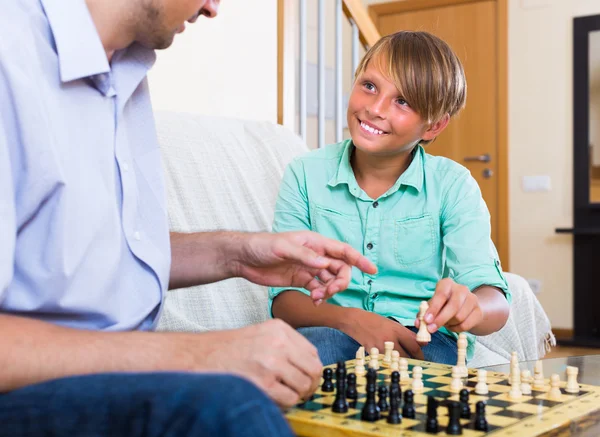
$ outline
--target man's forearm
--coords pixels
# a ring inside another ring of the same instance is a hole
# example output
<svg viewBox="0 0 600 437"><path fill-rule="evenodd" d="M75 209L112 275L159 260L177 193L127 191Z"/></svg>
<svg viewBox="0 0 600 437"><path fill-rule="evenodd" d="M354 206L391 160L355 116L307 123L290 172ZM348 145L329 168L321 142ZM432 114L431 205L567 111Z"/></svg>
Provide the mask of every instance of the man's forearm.
<svg viewBox="0 0 600 437"><path fill-rule="evenodd" d="M317 307L313 303L312 299L308 296L296 290L289 290L281 293L274 299L272 309L274 316L281 319L290 325L295 328L313 326L324 326L343 330L345 324L349 322L351 317L349 314L352 309L342 307L324 302Z"/></svg>
<svg viewBox="0 0 600 437"><path fill-rule="evenodd" d="M201 334L132 332L104 332L70 329L35 320L16 316L0 315L0 392L8 391L31 384L67 376L109 372L185 371L202 369L203 363L198 363L195 355L188 351L197 348L203 349L208 355L221 340L218 333ZM208 367L212 363L205 363Z"/></svg>
<svg viewBox="0 0 600 437"><path fill-rule="evenodd" d="M200 233L170 233L172 257L169 288L174 289L215 282L233 277L235 273L235 266L233 262L245 240L245 234L237 232L204 232Z"/></svg>
<svg viewBox="0 0 600 437"><path fill-rule="evenodd" d="M483 315L483 321L469 331L478 336L483 336L491 334L499 330L505 325L509 315L509 304L504 294L497 288L489 286L483 286L474 291L477 296Z"/></svg>

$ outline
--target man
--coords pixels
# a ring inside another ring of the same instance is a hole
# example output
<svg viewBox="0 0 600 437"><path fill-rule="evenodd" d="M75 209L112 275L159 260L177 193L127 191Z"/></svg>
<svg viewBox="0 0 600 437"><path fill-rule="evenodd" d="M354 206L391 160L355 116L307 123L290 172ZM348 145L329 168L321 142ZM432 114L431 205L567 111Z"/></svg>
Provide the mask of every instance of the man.
<svg viewBox="0 0 600 437"><path fill-rule="evenodd" d="M146 75L154 60L154 49L167 48L186 21L193 22L200 16L216 17L219 0L15 0L5 3L0 18L0 389L0 435L264 435L289 435L289 429L277 406L290 406L315 390L321 367L315 348L287 325L277 320L237 330L202 334L149 332L156 324L167 287L177 288L239 276L264 285L305 287L313 291L315 302L347 287L352 264L371 273L376 267L348 246L312 233L260 234L226 233L168 234L164 190Z"/></svg>

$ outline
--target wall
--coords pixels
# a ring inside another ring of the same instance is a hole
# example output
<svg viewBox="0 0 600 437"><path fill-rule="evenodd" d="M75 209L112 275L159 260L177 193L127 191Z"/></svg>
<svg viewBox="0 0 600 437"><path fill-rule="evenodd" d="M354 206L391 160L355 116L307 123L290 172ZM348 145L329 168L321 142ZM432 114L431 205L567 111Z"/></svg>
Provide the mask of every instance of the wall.
<svg viewBox="0 0 600 437"><path fill-rule="evenodd" d="M227 0L222 2L219 14L215 19L200 18L195 24L187 24L187 29L183 34L176 36L175 43L167 50L159 52L157 62L149 76L152 97L155 109L182 111L211 115L224 116L273 121L277 121L277 0L248 1L244 0Z"/></svg>

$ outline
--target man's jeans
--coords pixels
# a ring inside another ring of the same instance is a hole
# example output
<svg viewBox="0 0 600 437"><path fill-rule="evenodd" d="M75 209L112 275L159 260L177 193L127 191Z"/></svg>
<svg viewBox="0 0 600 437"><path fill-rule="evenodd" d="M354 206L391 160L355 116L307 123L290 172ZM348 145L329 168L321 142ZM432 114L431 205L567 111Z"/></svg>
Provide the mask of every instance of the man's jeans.
<svg viewBox="0 0 600 437"><path fill-rule="evenodd" d="M105 374L64 378L30 386L0 395L0 436L20 437L25 436L58 436L73 437L86 436L130 437L245 436L289 436L293 435L279 408L261 391L251 383L241 378L228 375L181 373Z"/></svg>
<svg viewBox="0 0 600 437"><path fill-rule="evenodd" d="M357 350L361 345L352 338L341 331L333 328L323 327L307 327L297 329L303 335L318 349L319 356L324 365L328 365L347 360L355 359ZM454 365L457 363L457 344L454 339L438 331L431 335L431 342L422 348L425 360L433 362ZM406 327L416 332L418 331L415 327ZM370 351L364 351L368 354Z"/></svg>

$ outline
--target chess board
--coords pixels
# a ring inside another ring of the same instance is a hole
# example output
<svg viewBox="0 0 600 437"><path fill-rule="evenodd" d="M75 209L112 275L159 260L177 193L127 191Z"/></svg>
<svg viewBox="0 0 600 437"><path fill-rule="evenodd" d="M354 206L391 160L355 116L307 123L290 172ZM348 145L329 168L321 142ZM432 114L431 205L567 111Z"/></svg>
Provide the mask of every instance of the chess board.
<svg viewBox="0 0 600 437"><path fill-rule="evenodd" d="M464 437L489 435L499 436L528 437L550 435L557 436L574 427L585 427L586 423L600 423L600 387L580 384L580 393L570 394L565 391L566 375L561 375L562 400L558 401L548 400L549 380L546 374L547 389L533 390L531 395L523 395L518 401L508 398L510 387L507 374L487 372L487 381L489 392L486 396L476 395L474 391L477 377L477 370L469 369L468 377L463 379L463 384L470 392L471 419L461 419ZM335 397L335 392L322 392L320 387L311 399L287 411L286 416L295 432L300 436L312 437L353 436L369 436L424 437L433 435L425 432L427 396L433 396L441 402L438 411L439 431L436 435L443 436L448 422L448 410L443 404L444 400L459 400L459 396L450 389L452 366L413 360L408 360L410 376L414 366L422 366L424 391L414 395L416 414L414 419L402 417L402 423L395 425L386 423L387 414L382 412L381 419L375 422L361 421L361 412L366 397L364 377L357 377L358 400L354 403L348 398L350 407L347 413L335 413L330 409ZM486 401L486 416L489 428L487 432L475 431L474 426L475 403L481 400ZM389 387L391 370L383 364L378 371L378 385L382 383ZM354 373L354 359L346 362L347 373ZM411 388L410 380L401 384L403 392Z"/></svg>

